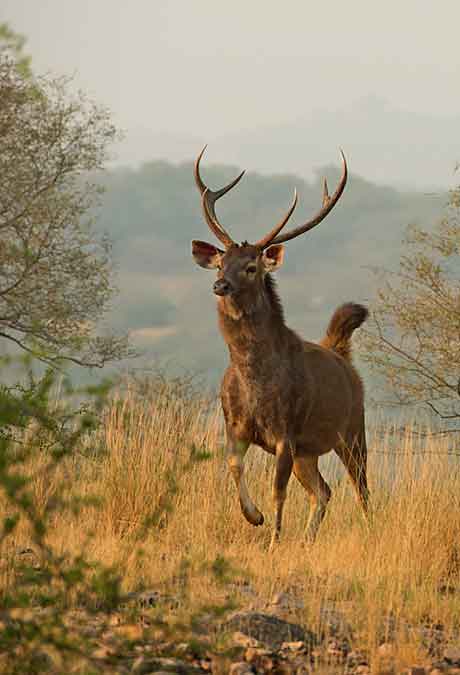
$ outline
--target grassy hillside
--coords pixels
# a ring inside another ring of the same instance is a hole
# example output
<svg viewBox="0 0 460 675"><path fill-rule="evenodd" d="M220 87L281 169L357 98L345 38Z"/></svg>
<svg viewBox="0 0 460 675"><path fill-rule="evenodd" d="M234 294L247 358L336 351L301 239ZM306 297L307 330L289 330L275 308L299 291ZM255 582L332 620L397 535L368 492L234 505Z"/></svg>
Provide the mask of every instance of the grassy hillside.
<svg viewBox="0 0 460 675"><path fill-rule="evenodd" d="M121 658L178 649L178 642L204 642L206 653L221 654L222 666L212 672L229 673L228 650L235 638L217 625L230 607L267 607L276 594L292 599L291 620L318 635L317 665L331 659L338 665L317 672L402 673L407 665L428 664L457 636L460 618L458 545L460 533L460 477L449 465L449 441L439 436L419 437L420 426L397 436L391 428L369 430L369 472L374 518L369 525L364 524L348 479L338 479L325 462L325 473L334 492L329 511L314 545L306 545L303 536L309 506L304 490L292 478L286 504L282 542L271 555L267 551L273 519L272 489L273 459L256 448L251 449L247 464L248 489L267 518L264 527L254 529L242 518L235 489L223 460L222 421L215 401L170 382L144 382L141 388L134 384L119 393L104 411L104 425L76 452L45 472L51 449L37 448L22 467L29 477L33 512L50 519L46 545L64 556L82 556L117 570L124 592L150 589L150 595L157 598L150 612L143 609L143 624L135 609L119 608L100 617L79 605L78 594L67 598L61 611L70 631L86 636L85 656L94 655L90 670L83 667L72 672L125 672ZM24 571L17 559L25 552L34 555L33 539L26 518L21 518L14 532L14 541L7 537L0 542L0 598L7 598ZM40 611L46 620L46 609L33 594L41 561L37 558L29 591L36 600L26 614L13 614L26 623ZM358 653L373 670L347 670L344 660L348 652ZM338 633L323 635L325 610L340 618ZM53 508L56 498L71 499L79 494L80 510ZM11 507L4 495L0 501L0 519L11 515ZM58 664L45 672L65 672ZM329 654L332 637L335 641L335 657ZM50 592L59 581L58 577L50 581Z"/></svg>

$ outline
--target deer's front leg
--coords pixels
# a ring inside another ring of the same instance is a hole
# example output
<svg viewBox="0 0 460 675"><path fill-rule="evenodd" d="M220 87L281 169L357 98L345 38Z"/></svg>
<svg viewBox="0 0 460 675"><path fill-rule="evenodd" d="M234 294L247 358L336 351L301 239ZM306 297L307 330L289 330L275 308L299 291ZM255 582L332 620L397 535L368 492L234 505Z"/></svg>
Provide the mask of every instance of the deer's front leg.
<svg viewBox="0 0 460 675"><path fill-rule="evenodd" d="M248 522L255 526L262 525L264 521L263 515L254 504L248 492L244 475L244 459L249 446L249 442L229 438L228 444L227 457L230 469L238 490L239 498L242 512Z"/></svg>
<svg viewBox="0 0 460 675"><path fill-rule="evenodd" d="M291 474L293 465L293 461L290 443L283 442L277 445L276 452L276 458L275 475L273 487L273 497L275 504L276 513L275 520L275 525L270 546L271 550L279 542L281 531L283 509L287 491L287 487Z"/></svg>

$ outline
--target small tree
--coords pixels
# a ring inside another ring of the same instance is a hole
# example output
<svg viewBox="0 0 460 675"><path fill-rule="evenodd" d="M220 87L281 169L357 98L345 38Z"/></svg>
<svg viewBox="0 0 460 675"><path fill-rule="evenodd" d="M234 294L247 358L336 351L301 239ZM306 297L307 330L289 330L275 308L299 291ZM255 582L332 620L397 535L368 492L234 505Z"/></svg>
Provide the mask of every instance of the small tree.
<svg viewBox="0 0 460 675"><path fill-rule="evenodd" d="M14 59L16 69L25 77L29 77L32 73L31 68L31 58L27 55L23 51L26 40L24 36L17 33L11 29L7 23L0 23L0 49L5 53L9 53Z"/></svg>
<svg viewBox="0 0 460 675"><path fill-rule="evenodd" d="M374 371L385 379L393 394L391 402L401 404L423 403L443 419L460 419L459 379L460 375L460 188L451 192L445 216L431 232L413 225L408 228L405 242L406 250L400 261L399 270L393 273L377 269L383 281L368 324L363 331L362 345L365 359Z"/></svg>
<svg viewBox="0 0 460 675"><path fill-rule="evenodd" d="M104 238L97 238L92 230L93 207L97 206L100 188L89 176L102 167L107 157L107 147L116 134L106 110L88 101L82 95L70 96L68 80L35 77L29 72L23 74L11 57L11 50L0 45L0 336L49 362L61 357L87 366L103 366L107 361L123 357L127 349L125 338L96 336L95 327L104 315L114 290L112 276L109 242Z"/></svg>

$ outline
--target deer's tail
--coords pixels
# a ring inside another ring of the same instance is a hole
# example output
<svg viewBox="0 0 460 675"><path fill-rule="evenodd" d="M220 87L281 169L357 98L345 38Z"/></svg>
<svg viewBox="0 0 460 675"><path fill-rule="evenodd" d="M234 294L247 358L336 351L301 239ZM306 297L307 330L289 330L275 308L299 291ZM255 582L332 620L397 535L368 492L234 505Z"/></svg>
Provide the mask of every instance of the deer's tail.
<svg viewBox="0 0 460 675"><path fill-rule="evenodd" d="M368 310L362 305L350 302L342 305L336 309L330 320L325 337L321 340L320 344L325 348L333 350L338 353L343 357L349 360L351 356L351 337L353 333L366 319L368 315Z"/></svg>

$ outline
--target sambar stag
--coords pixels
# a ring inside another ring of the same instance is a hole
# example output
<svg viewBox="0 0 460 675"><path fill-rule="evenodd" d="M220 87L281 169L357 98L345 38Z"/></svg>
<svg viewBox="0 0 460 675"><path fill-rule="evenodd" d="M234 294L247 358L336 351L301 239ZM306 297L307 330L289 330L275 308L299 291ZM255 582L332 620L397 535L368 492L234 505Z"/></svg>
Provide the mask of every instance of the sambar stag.
<svg viewBox="0 0 460 675"><path fill-rule="evenodd" d="M367 309L360 304L348 303L339 307L332 316L325 336L320 344L305 341L286 325L282 307L272 274L282 266L284 250L283 243L309 231L323 220L340 199L347 181L347 164L343 154L343 172L335 192L330 197L325 180L322 208L307 222L281 234L297 203L297 193L287 213L271 231L254 244L234 242L217 218L214 203L239 182L245 171L228 185L216 191L209 190L200 176L200 163L205 147L195 162L195 179L202 197L202 208L207 224L224 248L196 240L191 243L194 261L203 268L218 270L213 289L216 295L220 330L229 350L230 362L222 381L221 397L225 420L229 466L238 490L242 512L251 525L260 526L265 519L248 494L244 474L244 458L250 444L256 444L276 457L273 491L276 513L272 544L279 540L288 482L292 471L309 495L311 503L306 535L312 541L324 517L332 492L318 469L318 457L334 449L346 468L355 488L363 511L367 511L369 494L366 473L367 452L365 430L363 384L351 361L350 341L353 332L367 318Z"/></svg>

